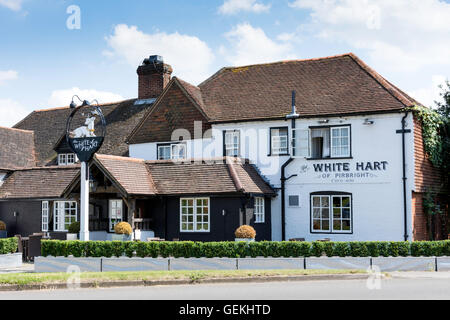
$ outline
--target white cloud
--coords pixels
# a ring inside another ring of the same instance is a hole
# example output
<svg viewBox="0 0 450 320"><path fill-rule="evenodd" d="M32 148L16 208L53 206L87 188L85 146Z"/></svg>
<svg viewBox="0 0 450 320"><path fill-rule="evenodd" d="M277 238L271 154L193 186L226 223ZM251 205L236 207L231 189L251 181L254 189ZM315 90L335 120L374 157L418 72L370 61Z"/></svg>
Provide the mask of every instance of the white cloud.
<svg viewBox="0 0 450 320"><path fill-rule="evenodd" d="M408 94L419 102L427 106L431 107L435 107L435 101L441 101L442 97L440 96L441 90L439 87L441 85L445 85L446 77L442 75L433 75L431 81L430 87L409 91Z"/></svg>
<svg viewBox="0 0 450 320"><path fill-rule="evenodd" d="M194 36L184 35L177 32L169 34L164 32L157 32L150 34L145 33L141 31L135 26L129 26L124 24L120 24L115 27L113 34L107 37L106 40L110 48L103 53L110 57L117 56L124 58L131 66L136 67L142 62L142 60L150 55L160 55L164 57L164 61L172 66L174 70L174 74L185 80L196 84L205 79L211 72L210 68L214 59L214 55L212 51L205 42Z"/></svg>
<svg viewBox="0 0 450 320"><path fill-rule="evenodd" d="M265 4L258 2L255 0L226 0L219 8L219 13L227 15L235 14L241 11L254 12L254 13L269 12L271 5L269 4Z"/></svg>
<svg viewBox="0 0 450 320"><path fill-rule="evenodd" d="M0 6L3 6L8 8L14 11L18 11L21 9L22 5L22 0L0 0Z"/></svg>
<svg viewBox="0 0 450 320"><path fill-rule="evenodd" d="M48 102L48 106L53 107L61 107L69 105L73 96L78 95L81 99L90 101L91 103L94 99L98 100L99 104L124 100L122 96L114 93L89 89L81 89L77 87L74 87L70 89L56 90L52 92ZM77 100L75 100L76 103L81 103Z"/></svg>
<svg viewBox="0 0 450 320"><path fill-rule="evenodd" d="M291 7L311 11L311 22L310 26L317 36L327 40L346 43L358 49L364 49L368 51L376 66L387 65L391 68L402 71L418 69L422 67L434 64L450 65L450 42L446 41L450 36L450 3L437 0L297 0L289 4Z"/></svg>
<svg viewBox="0 0 450 320"><path fill-rule="evenodd" d="M10 70L6 71L1 71L0 69L0 85L4 84L6 81L10 80L14 80L18 78L18 74L17 71Z"/></svg>
<svg viewBox="0 0 450 320"><path fill-rule="evenodd" d="M270 62L287 59L292 59L298 57L295 53L294 55L292 45L289 43L276 41L269 38L261 28L255 28L248 23L244 23L238 25L225 35L231 46L231 48L229 48L222 46L220 50L225 59L233 66L259 63Z"/></svg>
<svg viewBox="0 0 450 320"><path fill-rule="evenodd" d="M0 99L0 126L6 127L10 127L16 124L31 112L28 110L18 102L11 99Z"/></svg>

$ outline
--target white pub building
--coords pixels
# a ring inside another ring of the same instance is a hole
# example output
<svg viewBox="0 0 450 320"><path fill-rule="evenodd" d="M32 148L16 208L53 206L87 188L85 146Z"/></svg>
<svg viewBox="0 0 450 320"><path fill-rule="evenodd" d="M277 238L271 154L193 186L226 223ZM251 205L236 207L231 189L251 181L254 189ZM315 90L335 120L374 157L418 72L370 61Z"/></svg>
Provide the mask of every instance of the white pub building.
<svg viewBox="0 0 450 320"><path fill-rule="evenodd" d="M90 229L95 224L97 233L105 221L107 228L101 232L110 233L115 222L128 219L135 230L142 229L165 239L212 241L233 239L236 227L244 223L253 225L257 232L257 240L328 239L335 241L368 240L427 240L429 236L422 202L426 190L434 190L439 200L440 174L431 164L423 150L421 123L410 108L420 104L374 71L352 53L332 57L223 68L197 87L171 75L173 69L158 56L149 57L138 69L139 98L101 107L107 118L118 117L108 124L104 145L91 164L92 180L101 183L91 192ZM7 216L22 202L33 200L38 207L45 202L46 230L51 231L53 205L70 201L72 208L77 208L79 181L70 170L72 164L63 166L68 176L60 186L61 192L47 196L37 193L32 200L17 196L21 176L29 184L28 171L21 170L20 175L11 171L0 188L0 218ZM50 133L40 131L39 121L52 118L63 109L34 112L17 125L17 129L34 131L36 144ZM61 132L55 135L49 150L37 144L38 153L47 155L33 172L33 176L48 166L47 160L70 154L61 137L64 133L61 124ZM66 232L66 225L54 231ZM66 213L58 211L59 219Z"/></svg>

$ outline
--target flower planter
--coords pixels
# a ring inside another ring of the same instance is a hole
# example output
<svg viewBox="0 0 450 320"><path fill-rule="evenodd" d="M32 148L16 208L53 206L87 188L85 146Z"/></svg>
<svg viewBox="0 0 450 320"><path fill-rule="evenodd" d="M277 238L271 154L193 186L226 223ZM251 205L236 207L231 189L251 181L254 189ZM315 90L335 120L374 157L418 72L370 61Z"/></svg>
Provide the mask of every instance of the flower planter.
<svg viewBox="0 0 450 320"><path fill-rule="evenodd" d="M235 241L238 242L253 242L256 240L253 238L235 238Z"/></svg>
<svg viewBox="0 0 450 320"><path fill-rule="evenodd" d="M238 270L271 270L284 269L293 270L304 269L304 258L275 258L267 257L269 258L260 257L255 258L238 258Z"/></svg>
<svg viewBox="0 0 450 320"><path fill-rule="evenodd" d="M372 267L377 267L381 271L435 271L436 267L436 257L373 257L372 260Z"/></svg>
<svg viewBox="0 0 450 320"><path fill-rule="evenodd" d="M116 234L112 234L111 237L112 241L131 241L132 239L132 235Z"/></svg>
<svg viewBox="0 0 450 320"><path fill-rule="evenodd" d="M7 231L5 230L0 230L0 238L7 238Z"/></svg>
<svg viewBox="0 0 450 320"><path fill-rule="evenodd" d="M79 258L68 256L70 257L53 257L49 256L47 257L35 257L34 266L34 272L67 272L68 268L75 266L79 267L81 272L101 272L101 258Z"/></svg>
<svg viewBox="0 0 450 320"><path fill-rule="evenodd" d="M125 271L169 271L169 258L133 258L123 257L119 258L113 257L115 258L102 258L102 272Z"/></svg>
<svg viewBox="0 0 450 320"><path fill-rule="evenodd" d="M78 240L78 234L72 233L67 233L66 236L66 240Z"/></svg>
<svg viewBox="0 0 450 320"><path fill-rule="evenodd" d="M16 268L22 266L22 253L20 252L18 253L8 254L0 255L0 268Z"/></svg>
<svg viewBox="0 0 450 320"><path fill-rule="evenodd" d="M170 258L170 270L237 270L237 265L236 258Z"/></svg>
<svg viewBox="0 0 450 320"><path fill-rule="evenodd" d="M370 257L306 257L306 269L322 269L329 270L333 269L350 270L367 270L370 266Z"/></svg>

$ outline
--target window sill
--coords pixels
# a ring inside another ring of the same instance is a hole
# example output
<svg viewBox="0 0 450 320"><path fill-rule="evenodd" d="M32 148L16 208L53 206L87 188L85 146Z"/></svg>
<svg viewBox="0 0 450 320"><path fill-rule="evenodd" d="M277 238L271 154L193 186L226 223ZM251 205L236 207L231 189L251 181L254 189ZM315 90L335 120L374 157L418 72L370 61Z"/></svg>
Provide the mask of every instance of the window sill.
<svg viewBox="0 0 450 320"><path fill-rule="evenodd" d="M290 156L290 154L288 153L284 154L269 154L266 156L271 157L279 157L286 156Z"/></svg>
<svg viewBox="0 0 450 320"><path fill-rule="evenodd" d="M327 161L334 160L344 160L348 159L349 160L354 158L351 156L349 157L337 157L321 158L306 158L306 160L311 161L325 161L329 160Z"/></svg>

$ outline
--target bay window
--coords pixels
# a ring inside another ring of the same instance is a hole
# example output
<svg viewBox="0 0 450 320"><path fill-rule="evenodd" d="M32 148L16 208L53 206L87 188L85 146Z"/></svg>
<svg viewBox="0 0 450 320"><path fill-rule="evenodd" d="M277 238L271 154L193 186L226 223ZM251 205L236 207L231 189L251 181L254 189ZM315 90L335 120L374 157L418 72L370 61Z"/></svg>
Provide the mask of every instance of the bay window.
<svg viewBox="0 0 450 320"><path fill-rule="evenodd" d="M318 233L352 233L352 203L351 194L343 193L313 193L311 196L311 231Z"/></svg>

